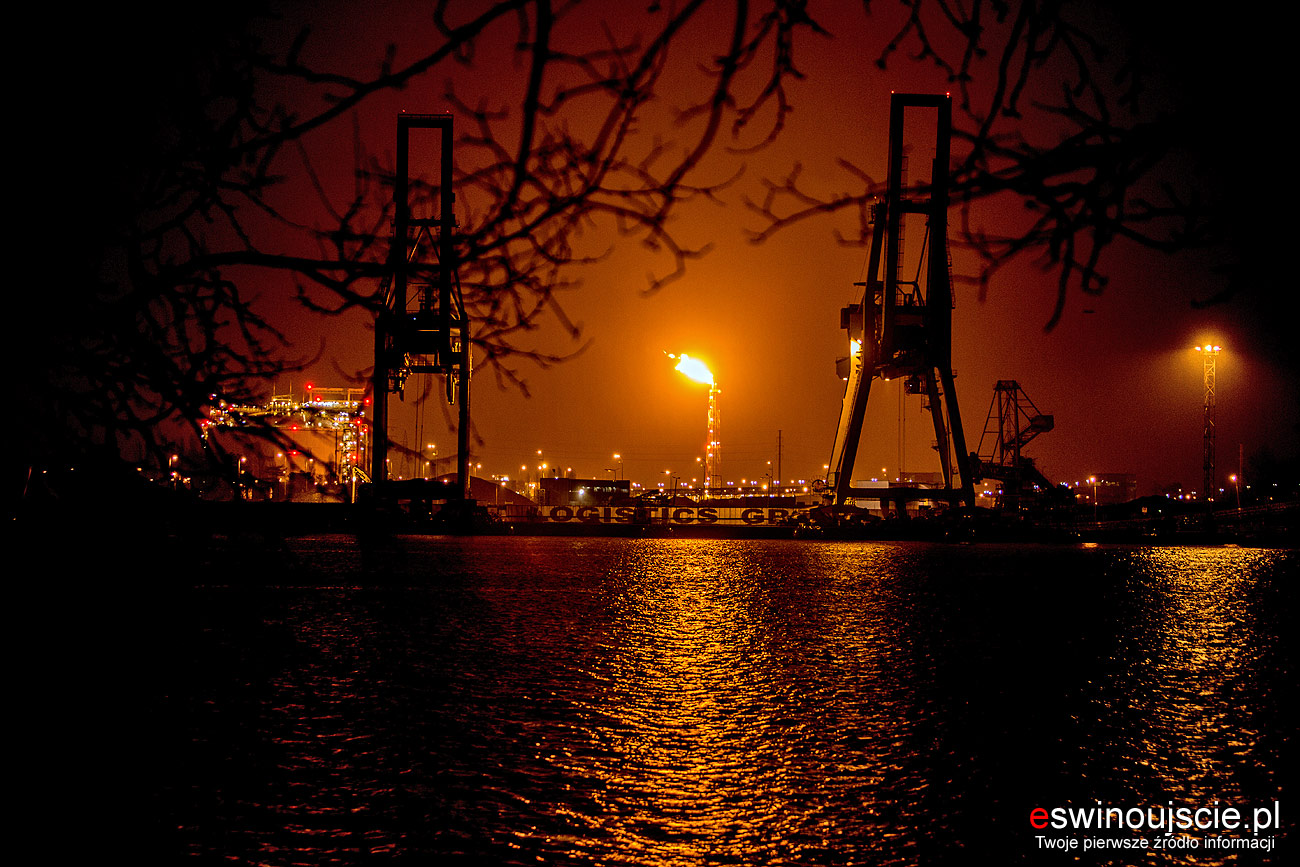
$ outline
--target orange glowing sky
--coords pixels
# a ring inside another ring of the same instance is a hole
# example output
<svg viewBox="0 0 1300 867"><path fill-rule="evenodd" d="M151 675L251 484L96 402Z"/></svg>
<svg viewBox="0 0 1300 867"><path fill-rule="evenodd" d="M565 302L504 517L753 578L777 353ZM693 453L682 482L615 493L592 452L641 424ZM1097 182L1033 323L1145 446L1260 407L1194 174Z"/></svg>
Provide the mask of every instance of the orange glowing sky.
<svg viewBox="0 0 1300 867"><path fill-rule="evenodd" d="M564 364L527 373L531 397L497 386L488 375L476 378L472 402L481 475L512 474L542 458L584 477L606 478L621 453L625 477L653 484L666 470L689 477L705 450L707 393L674 371L665 353L688 354L708 364L720 390L722 473L732 481L776 471L778 436L785 479L819 477L829 456L843 388L833 364L845 351L838 310L856 299L867 250L838 244L833 230L855 233L855 225L837 218L809 221L756 246L744 234L758 226L742 199L761 197L761 178L781 178L799 161L807 183L830 192L854 185L836 161L843 155L879 178L885 175L889 91L943 92L951 86L934 67L897 60L886 72L872 64L883 27L862 17L859 4L813 4L836 38L807 37L795 47L804 79L790 90L795 109L779 142L755 155L716 149L706 170L726 177L743 161L746 174L720 201L693 205L677 216L672 229L690 244L711 243L712 252L662 291L647 296L645 274L667 266L635 244L592 238L613 245L607 260L581 271L582 286L562 297L568 316L583 327L577 343L554 326L536 336L546 350L581 352ZM1295 453L1297 422L1296 382L1283 353L1267 351L1280 331L1270 309L1281 287L1259 286L1259 295L1197 310L1192 304L1219 287L1206 256L1175 259L1120 243L1105 264L1112 278L1103 296L1071 295L1059 326L1044 333L1055 299L1055 277L1027 265L1000 273L985 301L961 286L954 315L954 368L969 448L977 447L997 379L1017 379L1041 411L1055 414L1055 429L1026 450L1050 479L1068 482L1107 472L1137 473L1140 494L1171 483L1200 487L1203 380L1193 345L1209 338L1225 346L1218 364L1218 441L1220 467L1236 463L1237 448ZM438 98L447 75L456 75L457 92L470 103L480 94L511 105L524 73L508 61L493 65L483 50L476 72L442 68L415 86L365 107L359 128L370 150L392 151L397 110L427 113L445 109ZM928 417L915 396L900 404L897 384L875 384L857 474L935 471ZM400 51L427 29L407 4L380 7L331 4L315 12L290 4L296 14L317 16L317 60L378 63L384 42L397 39ZM294 383L342 384L338 372L368 367L371 335L358 320L326 322L288 313L287 331L310 352L324 334L326 357ZM393 402L393 440L415 445L417 427L447 455L455 448L438 391L421 409L412 406L420 385L413 380L406 403ZM1001 203L978 212L990 224L1015 217ZM973 274L972 254L954 248L954 270ZM681 68L666 76L670 83L691 72L685 40ZM347 160L351 133L337 136L340 160ZM629 4L594 3L600 13L626 10ZM1182 73L1181 56L1170 56L1170 78ZM672 93L668 85L659 111L668 117ZM1260 147L1242 129L1241 148ZM1209 22L1194 39L1211 39Z"/></svg>

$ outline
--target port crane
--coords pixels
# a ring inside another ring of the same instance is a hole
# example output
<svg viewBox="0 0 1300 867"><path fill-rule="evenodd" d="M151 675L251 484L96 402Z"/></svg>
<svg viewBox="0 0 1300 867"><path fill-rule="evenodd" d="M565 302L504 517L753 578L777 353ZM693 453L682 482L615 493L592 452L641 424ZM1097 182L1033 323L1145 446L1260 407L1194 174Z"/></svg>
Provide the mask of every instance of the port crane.
<svg viewBox="0 0 1300 867"><path fill-rule="evenodd" d="M1033 459L1022 455L1022 449L1038 436L1054 429L1054 416L1040 412L1016 380L999 380L995 386L993 399L977 451L973 458L977 479L994 479L1001 483L1000 504L1005 511L1016 512L1022 508L1025 501L1057 489L1035 466Z"/></svg>
<svg viewBox="0 0 1300 867"><path fill-rule="evenodd" d="M905 378L908 393L923 394L933 422L944 487L872 489L871 498L885 497L900 505L926 499L945 499L952 505L974 506L974 478L962 427L951 362L952 310L955 304L947 244L951 100L947 95L893 94L890 105L888 178L883 199L874 205L866 282L854 284L862 289L861 300L842 309L840 325L848 334L850 351L839 367L846 386L826 481L836 509L866 495L851 483L872 380ZM909 110L928 110L934 120L934 160L929 182L908 187L905 178L905 127ZM923 242L907 245L904 227L920 219L924 227ZM914 279L908 279L904 266L916 264Z"/></svg>
<svg viewBox="0 0 1300 867"><path fill-rule="evenodd" d="M388 394L402 396L407 378L416 373L442 375L448 402L459 405L458 438L458 495L463 500L470 500L469 449L469 410L471 363L469 325L457 277L456 261L452 150L453 130L450 114L424 115L402 113L398 118L397 159L394 192L394 237L387 276L381 286L382 306L376 318L373 379L372 481L381 487L388 482ZM432 129L439 137L439 181L435 216L417 217L412 214L410 160L412 132Z"/></svg>

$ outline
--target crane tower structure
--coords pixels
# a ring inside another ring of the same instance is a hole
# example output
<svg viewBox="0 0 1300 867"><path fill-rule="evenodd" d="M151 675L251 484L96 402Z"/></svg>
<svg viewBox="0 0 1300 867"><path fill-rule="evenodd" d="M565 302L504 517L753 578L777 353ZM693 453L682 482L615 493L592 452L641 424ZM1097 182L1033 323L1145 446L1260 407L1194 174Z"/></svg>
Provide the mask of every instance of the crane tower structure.
<svg viewBox="0 0 1300 867"><path fill-rule="evenodd" d="M452 116L403 114L398 116L397 159L394 193L394 235L388 273L381 287L383 303L375 322L375 360L372 385L374 393L371 480L380 486L388 481L387 461L389 444L387 401L389 394L403 395L406 379L414 373L442 375L449 403L459 403L457 487L461 499L469 500L469 392L471 363L468 319L457 279L452 158ZM437 215L415 217L411 201L410 149L413 130L434 130L438 135L439 181L431 186L430 207Z"/></svg>
<svg viewBox="0 0 1300 867"><path fill-rule="evenodd" d="M826 481L837 507L855 498L852 476L872 380L905 378L908 392L924 395L932 418L944 489L891 488L887 496L898 503L928 499L946 499L952 504L974 505L974 484L958 405L951 362L952 310L955 303L947 247L951 98L946 95L892 94L889 133L888 177L884 197L874 207L866 282L855 284L863 289L860 301L841 310L841 326L848 332L850 351L842 376L847 382ZM934 118L934 159L929 181L908 188L905 178L905 125L909 109L929 110ZM923 243L907 245L903 227L919 219L924 227Z"/></svg>
<svg viewBox="0 0 1300 867"><path fill-rule="evenodd" d="M1006 511L1015 512L1021 509L1026 498L1031 498L1042 492L1055 491L1054 486L1037 470L1032 459L1022 455L1022 450L1031 440L1054 429L1054 416L1040 412L1016 380L1000 380L995 384L994 395L976 456L976 476L982 479L994 479L1001 482L1000 503Z"/></svg>

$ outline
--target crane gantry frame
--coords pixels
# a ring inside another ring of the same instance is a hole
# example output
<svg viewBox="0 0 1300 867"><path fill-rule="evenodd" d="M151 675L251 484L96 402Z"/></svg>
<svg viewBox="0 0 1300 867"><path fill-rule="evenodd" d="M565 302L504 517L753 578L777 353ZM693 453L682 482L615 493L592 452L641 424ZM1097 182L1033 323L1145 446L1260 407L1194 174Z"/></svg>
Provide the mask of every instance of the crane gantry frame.
<svg viewBox="0 0 1300 867"><path fill-rule="evenodd" d="M458 439L458 489L461 499L470 500L469 449L469 391L471 364L468 320L456 277L452 144L453 138L452 115L420 115L404 113L398 116L397 160L394 190L394 240L390 254L389 274L380 290L384 300L375 322L375 361L372 382L374 401L371 481L381 486L388 481L387 459L389 448L387 396L391 393L402 395L406 379L413 373L439 374L445 378L448 402L459 404ZM439 216L416 218L411 213L410 139L413 130L432 129L440 133ZM433 262L423 261L432 254Z"/></svg>
<svg viewBox="0 0 1300 867"><path fill-rule="evenodd" d="M856 497L851 480L872 380L907 377L909 390L927 395L944 481L944 489L890 488L887 496L896 502L941 499L974 507L974 483L958 406L951 361L953 293L947 246L951 101L948 95L892 94L890 109L888 178L884 198L874 206L867 281L855 284L863 288L862 300L841 310L841 326L847 330L850 341L846 389L826 480L837 507ZM935 110L935 153L930 183L906 189L904 177L906 112L914 107ZM916 280L908 282L901 273L907 251L903 236L904 217L910 213L925 216L927 233Z"/></svg>

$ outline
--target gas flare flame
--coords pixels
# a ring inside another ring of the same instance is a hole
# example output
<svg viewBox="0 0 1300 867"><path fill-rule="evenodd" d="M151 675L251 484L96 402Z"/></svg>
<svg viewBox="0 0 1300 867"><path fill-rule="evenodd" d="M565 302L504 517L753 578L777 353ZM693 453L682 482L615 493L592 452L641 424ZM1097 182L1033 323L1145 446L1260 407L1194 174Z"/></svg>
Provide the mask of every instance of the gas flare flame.
<svg viewBox="0 0 1300 867"><path fill-rule="evenodd" d="M679 358L675 369L694 381L714 386L714 379L713 375L706 365L701 361L684 354L677 356L669 354L669 358Z"/></svg>

